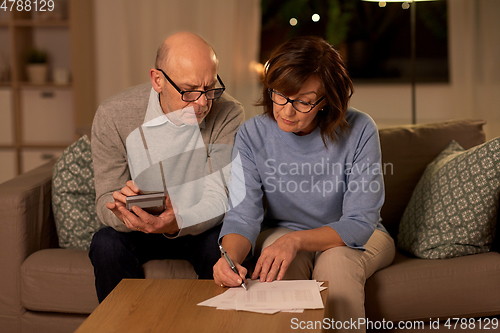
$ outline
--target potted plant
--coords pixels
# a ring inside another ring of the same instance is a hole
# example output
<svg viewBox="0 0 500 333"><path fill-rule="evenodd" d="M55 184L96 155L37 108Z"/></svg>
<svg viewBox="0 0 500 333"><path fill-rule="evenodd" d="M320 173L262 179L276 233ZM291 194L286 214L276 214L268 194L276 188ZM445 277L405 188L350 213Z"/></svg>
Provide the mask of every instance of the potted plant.
<svg viewBox="0 0 500 333"><path fill-rule="evenodd" d="M46 82L48 69L48 63L47 65L48 56L46 52L35 48L28 52L26 61L27 63L27 71L28 77L30 82L34 84L42 84Z"/></svg>

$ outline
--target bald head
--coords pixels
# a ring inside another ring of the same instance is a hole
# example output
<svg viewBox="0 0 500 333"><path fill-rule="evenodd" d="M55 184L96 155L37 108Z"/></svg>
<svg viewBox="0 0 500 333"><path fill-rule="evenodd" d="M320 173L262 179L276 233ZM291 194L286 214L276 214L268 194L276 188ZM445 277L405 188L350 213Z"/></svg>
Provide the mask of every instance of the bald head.
<svg viewBox="0 0 500 333"><path fill-rule="evenodd" d="M156 68L162 68L168 70L173 66L179 65L179 62L187 62L193 64L212 65L218 66L218 61L213 48L208 43L199 36L193 33L187 32L180 32L170 36L162 43L158 49L155 64Z"/></svg>
<svg viewBox="0 0 500 333"><path fill-rule="evenodd" d="M217 70L218 60L211 46L198 35L188 32L179 32L167 38L158 49L155 69L150 69L150 75L153 88L158 93L163 112L172 115L178 111L187 118L181 121L186 124L194 121L199 124L206 116L212 107L213 99L207 99L207 94L200 94L197 100L185 100L184 94L189 91L205 92L216 87L218 80ZM186 113L190 106L193 108L195 119Z"/></svg>

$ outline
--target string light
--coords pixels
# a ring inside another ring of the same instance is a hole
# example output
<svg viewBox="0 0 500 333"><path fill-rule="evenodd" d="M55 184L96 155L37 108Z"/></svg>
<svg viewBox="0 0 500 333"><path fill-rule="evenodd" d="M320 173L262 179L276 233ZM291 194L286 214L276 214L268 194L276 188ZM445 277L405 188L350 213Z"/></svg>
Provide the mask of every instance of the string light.
<svg viewBox="0 0 500 333"><path fill-rule="evenodd" d="M295 18L291 18L289 22L291 26L296 26L298 24L298 20Z"/></svg>
<svg viewBox="0 0 500 333"><path fill-rule="evenodd" d="M318 22L320 19L320 15L316 13L312 15L312 21L314 22Z"/></svg>

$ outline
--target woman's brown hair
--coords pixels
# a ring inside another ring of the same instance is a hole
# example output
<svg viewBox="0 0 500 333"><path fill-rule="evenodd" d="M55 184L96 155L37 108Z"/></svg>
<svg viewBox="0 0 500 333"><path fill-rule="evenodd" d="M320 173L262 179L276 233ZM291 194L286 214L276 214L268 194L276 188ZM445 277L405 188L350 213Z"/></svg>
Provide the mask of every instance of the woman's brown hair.
<svg viewBox="0 0 500 333"><path fill-rule="evenodd" d="M317 113L317 122L325 147L328 142L333 143L337 141L337 136L346 129L347 123L345 116L349 101L354 90L353 85L341 56L333 47L320 37L310 36L293 38L279 46L273 52L265 67L263 82L263 98L258 105L264 107L264 111L274 120L273 109L273 104L267 89L273 89L288 96L292 96L298 92L305 81L312 75L317 75L320 80L325 97L325 105L322 110Z"/></svg>

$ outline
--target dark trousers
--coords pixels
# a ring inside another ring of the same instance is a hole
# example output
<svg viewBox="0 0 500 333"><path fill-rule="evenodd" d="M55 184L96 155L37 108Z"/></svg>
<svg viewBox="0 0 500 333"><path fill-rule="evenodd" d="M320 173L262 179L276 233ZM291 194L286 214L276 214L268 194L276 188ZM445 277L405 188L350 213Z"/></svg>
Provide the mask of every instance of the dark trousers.
<svg viewBox="0 0 500 333"><path fill-rule="evenodd" d="M200 279L213 279L213 266L220 257L218 245L218 237L222 225L219 225L197 236L188 235L172 239L168 239L161 234L147 234L140 232L133 232L127 233L119 232L110 227L105 227L94 234L89 251L89 257L94 267L96 289L99 303L103 301L106 297L117 285L124 278L144 278L142 265L149 260L164 259L181 259L188 260L193 266Z"/></svg>

